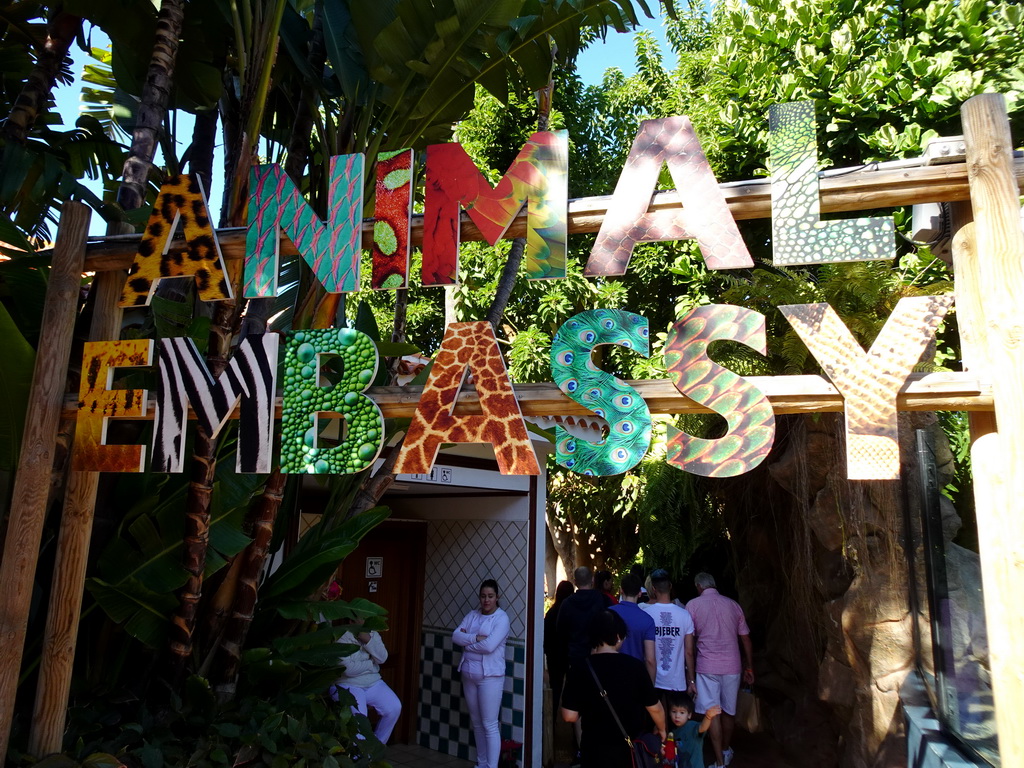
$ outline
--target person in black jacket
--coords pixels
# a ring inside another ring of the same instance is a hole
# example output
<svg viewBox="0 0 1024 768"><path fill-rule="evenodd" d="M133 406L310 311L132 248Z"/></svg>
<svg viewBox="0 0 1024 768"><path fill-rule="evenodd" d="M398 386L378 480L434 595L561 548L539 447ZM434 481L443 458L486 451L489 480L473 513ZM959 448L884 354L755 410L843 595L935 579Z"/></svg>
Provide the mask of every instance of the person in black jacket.
<svg viewBox="0 0 1024 768"><path fill-rule="evenodd" d="M633 762L622 731L634 739L647 729L646 710L654 724L654 730L664 742L666 725L664 710L643 661L618 652L628 630L621 616L610 610L602 610L591 620L590 634L593 651L585 661L572 667L567 678L562 698L561 715L566 722L582 721L581 768L629 768ZM609 703L622 726L621 730L612 713ZM602 689L607 693L607 701L601 694Z"/></svg>
<svg viewBox="0 0 1024 768"><path fill-rule="evenodd" d="M587 567L583 566L574 569L574 579L578 591L567 598L560 609L557 620L558 635L562 644L567 648L568 659L570 668L588 657L591 649L589 634L590 623L594 616L608 606L605 597L595 589L593 572Z"/></svg>
<svg viewBox="0 0 1024 768"><path fill-rule="evenodd" d="M562 581L556 586L554 601L544 618L543 632L543 646L546 659L553 706L557 712L562 687L568 667L568 651L567 646L560 642L557 630L557 621L560 610L565 600L575 592L573 584L567 581Z"/></svg>

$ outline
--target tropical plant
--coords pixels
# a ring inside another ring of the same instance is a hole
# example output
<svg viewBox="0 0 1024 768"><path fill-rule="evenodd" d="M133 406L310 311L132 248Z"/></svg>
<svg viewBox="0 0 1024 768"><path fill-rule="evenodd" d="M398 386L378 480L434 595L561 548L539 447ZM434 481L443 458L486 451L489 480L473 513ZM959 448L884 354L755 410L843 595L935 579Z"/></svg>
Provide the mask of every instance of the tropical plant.
<svg viewBox="0 0 1024 768"><path fill-rule="evenodd" d="M83 120L71 129L59 130L60 118L53 111L52 90L57 83L69 83L68 50L81 32L82 18L60 5L49 8L45 3L23 2L6 7L0 26L0 60L4 61L0 78L0 113L6 116L0 135L0 247L7 256L33 251L32 239L38 243L50 239L60 201L72 198L84 199L105 217L116 217L116 213L79 182L83 177L98 178L109 164L117 163L122 149L100 133L94 120Z"/></svg>
<svg viewBox="0 0 1024 768"><path fill-rule="evenodd" d="M141 224L145 215L130 212L152 196L164 176L183 169L209 176L218 116L226 149L225 223L243 223L250 164L280 159L322 215L326 200L325 166L332 155L364 150L372 162L378 150L443 141L471 104L478 84L502 98L545 86L556 49L562 58L574 56L583 29L626 28L637 20L632 1L434 3L412 0L370 8L341 0L184 3L180 0L107 2L66 1L61 8L104 30L111 40L110 55L99 52L86 69L88 111L64 145L43 119L33 127L50 187L18 187L4 199L3 238L31 252L26 233L39 231L60 195L81 195L109 220ZM181 476L124 476L101 486L80 657L83 661L73 696L106 717L92 694L129 700L140 718L114 713L100 741L73 727L69 738L145 762L160 749L177 761L188 738L213 746L197 760L216 764L250 754L235 742L227 747L198 726L221 725L252 706L259 680L310 701L338 671L337 630L314 628L316 618L344 618L372 626L381 619L369 605L323 604L314 595L362 535L388 513L374 504L381 487L359 488L364 476L332 478L329 514L267 575L267 555L281 551L300 489L276 472L269 478L238 476L231 470L236 433L230 426L215 441L199 434L187 442L203 472L194 472L192 486ZM270 302L226 302L205 313L190 290L160 290L147 313L130 315L123 334L131 338L193 337L216 376L240 330L259 333L282 300L294 305L284 329L349 322L380 339L368 308L347 321L344 303L323 294L300 259L285 266L297 287L293 296ZM29 254L2 267L10 319L30 341L37 326L29 300L42 287ZM176 151L174 109L197 114L193 143L180 159ZM106 202L70 184L86 172L105 181ZM261 709L247 727L263 733L281 726L272 709ZM398 331L377 346L393 358L412 350ZM206 725L197 722L195 692L213 691L217 710L205 709ZM3 182L10 186L25 163L14 148L6 154L23 165L5 162ZM28 362L25 347L11 334L9 360ZM32 69L6 69L5 93ZM47 13L49 5L21 4L29 21ZM145 442L135 426L119 425L125 442ZM349 759L351 730L334 736ZM127 157L129 167L116 204L112 198ZM31 35L10 49L27 57ZM160 736L165 723L189 737ZM30 665L41 649L33 646L25 652ZM183 506L187 510L185 531L179 521ZM161 654L172 637L170 660ZM34 35L46 28L32 20ZM131 135L130 151L119 144Z"/></svg>
<svg viewBox="0 0 1024 768"><path fill-rule="evenodd" d="M8 477L17 465L35 357L35 349L24 334L34 326L38 331L38 317L31 306L23 307L28 317L19 317L20 324L4 304L0 302L0 352L6 362L0 375L6 396L0 410L0 473ZM40 286L32 280L28 270L19 270L20 262L8 262L0 265L0 273L5 273L3 286L10 286L11 272L16 282L20 277L28 290L22 297L28 299ZM7 495L5 483L4 498ZM7 298L13 300L13 294Z"/></svg>
<svg viewBox="0 0 1024 768"><path fill-rule="evenodd" d="M646 459L639 467L643 480L635 510L638 536L642 548L643 562L648 569L666 568L679 585L684 575L692 575L691 558L696 554L726 540L727 532L721 510L705 478L681 471L665 462L663 453L659 452ZM675 427L687 433L699 437L711 437L707 418L689 416L676 419Z"/></svg>
<svg viewBox="0 0 1024 768"><path fill-rule="evenodd" d="M722 5L716 20L719 29L710 70L712 89L722 95L720 127L716 133L742 173L753 174L763 160L763 153L745 153L743 149L763 148L767 125L764 117L770 104L813 98L827 121L821 134L821 154L838 166L917 155L930 135L960 135L959 105L972 96L989 90L1004 93L1011 116L1023 107L1024 71L1021 66L1024 45L1017 31L1024 20L1021 7L1012 3L988 3L981 0L946 5L914 0L894 5L878 0L847 4L785 0L756 0L747 4L731 0Z"/></svg>

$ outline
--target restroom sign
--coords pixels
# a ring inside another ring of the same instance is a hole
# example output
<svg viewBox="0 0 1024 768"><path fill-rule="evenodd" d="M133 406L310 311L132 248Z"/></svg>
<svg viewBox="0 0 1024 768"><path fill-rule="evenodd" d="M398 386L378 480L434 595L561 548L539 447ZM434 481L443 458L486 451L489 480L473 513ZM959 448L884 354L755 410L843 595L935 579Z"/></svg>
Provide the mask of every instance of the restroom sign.
<svg viewBox="0 0 1024 768"><path fill-rule="evenodd" d="M380 578L382 575L383 557L367 557L366 562L365 577L369 579L372 578Z"/></svg>

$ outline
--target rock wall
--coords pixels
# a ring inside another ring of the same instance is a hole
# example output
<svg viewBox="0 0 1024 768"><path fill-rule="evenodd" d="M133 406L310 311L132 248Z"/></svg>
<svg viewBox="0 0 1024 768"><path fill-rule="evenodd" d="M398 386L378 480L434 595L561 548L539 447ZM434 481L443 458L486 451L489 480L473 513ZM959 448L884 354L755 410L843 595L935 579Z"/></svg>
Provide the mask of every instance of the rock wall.
<svg viewBox="0 0 1024 768"><path fill-rule="evenodd" d="M766 706L771 731L795 765L870 768L906 765L906 751L898 692L915 659L906 556L904 552L904 505L912 518L917 515L915 429L932 430L940 463L948 473L953 461L934 414L903 413L900 426L904 481L846 481L842 414L780 417L775 448L767 462L753 472L718 485L734 550L735 580L754 635L759 679L756 687Z"/></svg>

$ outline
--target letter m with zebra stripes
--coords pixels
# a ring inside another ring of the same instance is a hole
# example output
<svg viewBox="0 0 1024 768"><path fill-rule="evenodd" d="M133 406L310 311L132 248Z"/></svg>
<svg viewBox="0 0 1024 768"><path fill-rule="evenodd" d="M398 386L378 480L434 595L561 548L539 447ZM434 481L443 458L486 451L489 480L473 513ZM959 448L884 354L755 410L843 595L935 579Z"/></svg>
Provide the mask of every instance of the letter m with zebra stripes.
<svg viewBox="0 0 1024 768"><path fill-rule="evenodd" d="M187 405L191 404L200 425L211 437L216 436L225 425L237 403L241 401L236 468L239 473L268 473L272 467L273 427L279 343L278 334L269 333L261 336L248 336L239 345L223 373L215 380L191 338L166 338L159 341L159 371L151 469L160 472L181 472L184 460Z"/></svg>

